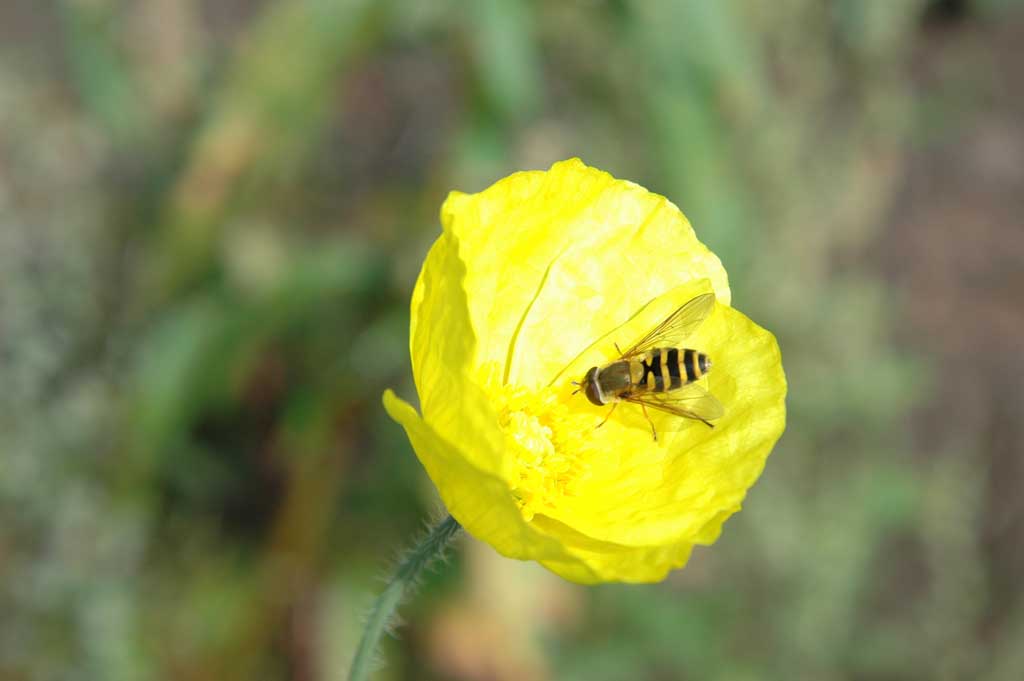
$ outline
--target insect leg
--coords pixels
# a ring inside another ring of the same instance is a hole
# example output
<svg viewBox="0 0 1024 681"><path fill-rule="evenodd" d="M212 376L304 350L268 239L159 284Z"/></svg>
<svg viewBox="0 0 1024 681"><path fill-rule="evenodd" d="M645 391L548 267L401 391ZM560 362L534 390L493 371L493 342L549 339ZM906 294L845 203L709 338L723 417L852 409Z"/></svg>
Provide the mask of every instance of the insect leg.
<svg viewBox="0 0 1024 681"><path fill-rule="evenodd" d="M612 414L615 410L619 403L618 402L614 402L612 407L605 417L595 428L596 429L602 426L608 421Z"/></svg>
<svg viewBox="0 0 1024 681"><path fill-rule="evenodd" d="M620 357L621 357L623 353L622 352L618 345L618 344L613 342L613 344Z"/></svg>
<svg viewBox="0 0 1024 681"><path fill-rule="evenodd" d="M653 422L650 418L647 412L645 405L641 402L640 405L643 411L644 416L648 421L652 429L652 433L654 441L657 441L657 433Z"/></svg>

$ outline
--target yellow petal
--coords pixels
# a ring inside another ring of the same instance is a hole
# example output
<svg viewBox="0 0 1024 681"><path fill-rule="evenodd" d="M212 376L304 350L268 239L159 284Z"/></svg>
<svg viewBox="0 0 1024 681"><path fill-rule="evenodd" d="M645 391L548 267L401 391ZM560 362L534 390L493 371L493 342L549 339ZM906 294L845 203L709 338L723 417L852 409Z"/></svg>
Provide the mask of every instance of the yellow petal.
<svg viewBox="0 0 1024 681"><path fill-rule="evenodd" d="M570 558L546 558L540 560L541 564L568 580L583 584L591 584L614 581L640 583L658 582L665 578L670 570L683 567L688 560L693 546L686 543L647 547L633 547L595 540L573 531L549 519L538 517L534 523L552 536L558 536Z"/></svg>
<svg viewBox="0 0 1024 681"><path fill-rule="evenodd" d="M477 469L465 458L465 449L447 441L425 422L410 405L388 390L383 397L384 408L394 420L403 426L418 457L437 488L448 512L473 536L487 542L501 554L513 558L538 561L568 579L581 583L594 583L604 581L659 581L670 568L682 566L688 554L665 556L665 549L656 548L652 551L631 549L593 540L551 521L525 522L504 480Z"/></svg>
<svg viewBox="0 0 1024 681"><path fill-rule="evenodd" d="M523 520L504 480L475 466L467 455L468 448L444 438L430 425L423 420L410 405L388 390L383 399L385 409L394 420L403 426L420 461L437 488L448 512L471 534L488 542L502 554L520 558L566 558L560 545L547 539Z"/></svg>
<svg viewBox="0 0 1024 681"><path fill-rule="evenodd" d="M589 452L586 476L577 482L572 495L563 498L545 514L592 538L630 546L646 546L674 542L711 543L725 519L739 508L748 488L756 481L775 442L784 430L786 383L775 337L732 308L717 304L715 310L686 344L709 354L715 363L704 384L725 406L725 415L710 428L700 422L651 411L651 417L660 433L658 441L652 439L649 425L638 405L622 404L603 428L579 433L579 449ZM672 311L701 291L699 286L683 286L654 301L637 316L586 351L563 380L563 391L569 391L568 378L582 375L586 367L607 362L614 351L602 357L600 351L616 339L620 346L651 328L650 317L663 318L664 310ZM611 407L594 407L577 395L575 409L591 411L596 425Z"/></svg>
<svg viewBox="0 0 1024 681"><path fill-rule="evenodd" d="M554 164L548 172L519 172L474 195L452 192L441 210L446 233L457 236L461 259L466 265L464 285L471 292L469 313L478 339L476 363L490 380L496 373L503 382L532 388L546 383L583 348L615 327L649 300L691 280L707 279L723 304L731 299L726 274L718 258L699 242L684 215L665 198L572 159Z"/></svg>
<svg viewBox="0 0 1024 681"><path fill-rule="evenodd" d="M461 455L475 468L487 474L500 477L508 475L509 463L504 457L500 445L501 436L493 412L488 407L488 396L468 377L477 367L475 359L476 336L470 316L464 279L466 267L460 257L458 239L446 233L430 249L412 296L410 343L414 378L423 415L432 430L445 441L459 444Z"/></svg>

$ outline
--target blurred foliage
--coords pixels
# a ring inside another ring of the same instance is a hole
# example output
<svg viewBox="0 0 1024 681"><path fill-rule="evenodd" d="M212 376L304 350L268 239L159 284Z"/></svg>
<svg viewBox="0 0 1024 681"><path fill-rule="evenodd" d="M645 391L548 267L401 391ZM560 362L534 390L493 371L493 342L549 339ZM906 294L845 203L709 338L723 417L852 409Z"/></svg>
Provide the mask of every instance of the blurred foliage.
<svg viewBox="0 0 1024 681"><path fill-rule="evenodd" d="M1019 229L1024 103L1013 75L1023 64L1024 13L1011 1L626 0L433 2L344 0L65 0L49 3L15 0L0 7L0 626L0 677L7 679L342 679L383 562L435 509L435 497L399 428L384 417L378 398L388 385L413 396L406 350L409 296L448 189L478 190L504 174L574 156L671 197L728 266L737 305L779 336L790 381L790 425L763 477L718 544L660 586L579 588L469 542L406 610L408 625L386 648L380 679L1019 679L1023 673L1024 508L1018 500L1024 416L1019 399L1022 247Z"/></svg>

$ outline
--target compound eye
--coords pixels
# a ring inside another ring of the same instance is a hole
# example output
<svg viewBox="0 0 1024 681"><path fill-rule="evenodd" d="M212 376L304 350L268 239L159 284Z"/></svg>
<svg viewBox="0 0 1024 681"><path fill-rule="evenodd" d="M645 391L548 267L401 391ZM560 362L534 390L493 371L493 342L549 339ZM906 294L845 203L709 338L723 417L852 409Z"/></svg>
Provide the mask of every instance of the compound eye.
<svg viewBox="0 0 1024 681"><path fill-rule="evenodd" d="M590 402L598 406L603 406L605 403L599 385L599 367L593 367L588 372L583 382L585 387L585 394Z"/></svg>

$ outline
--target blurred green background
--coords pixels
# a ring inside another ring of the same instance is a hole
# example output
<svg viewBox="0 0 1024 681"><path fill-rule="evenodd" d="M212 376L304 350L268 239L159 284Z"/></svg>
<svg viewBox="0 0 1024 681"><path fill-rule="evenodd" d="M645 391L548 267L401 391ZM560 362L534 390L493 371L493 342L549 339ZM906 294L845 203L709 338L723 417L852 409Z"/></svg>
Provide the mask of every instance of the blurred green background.
<svg viewBox="0 0 1024 681"><path fill-rule="evenodd" d="M824 0L582 0L575 2L359 0L5 0L0 7L0 679L344 679L367 607L393 555L437 509L436 496L403 435L379 406L385 386L413 398L407 346L409 296L448 189L477 191L510 172L573 156L666 195L679 205L730 271L736 305L779 336L790 384L788 428L760 481L719 542L660 585L578 587L466 538L405 611L406 626L382 650L381 680L858 679L1017 679L1024 678L1024 366L1019 342L1024 335L1024 6L1009 1Z"/></svg>

